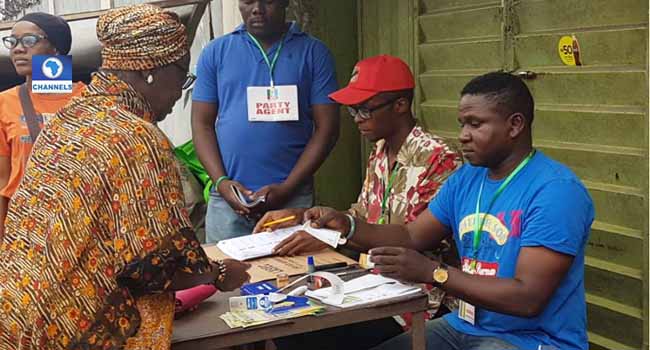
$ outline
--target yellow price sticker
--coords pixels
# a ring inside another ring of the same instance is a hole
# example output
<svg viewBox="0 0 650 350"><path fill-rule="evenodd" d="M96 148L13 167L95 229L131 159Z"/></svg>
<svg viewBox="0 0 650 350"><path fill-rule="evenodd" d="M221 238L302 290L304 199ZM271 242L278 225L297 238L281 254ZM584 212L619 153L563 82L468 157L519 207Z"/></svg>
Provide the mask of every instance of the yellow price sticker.
<svg viewBox="0 0 650 350"><path fill-rule="evenodd" d="M561 59L564 64L570 66L581 66L580 55L580 51L578 41L575 36L564 36L559 40L558 47L558 52Z"/></svg>

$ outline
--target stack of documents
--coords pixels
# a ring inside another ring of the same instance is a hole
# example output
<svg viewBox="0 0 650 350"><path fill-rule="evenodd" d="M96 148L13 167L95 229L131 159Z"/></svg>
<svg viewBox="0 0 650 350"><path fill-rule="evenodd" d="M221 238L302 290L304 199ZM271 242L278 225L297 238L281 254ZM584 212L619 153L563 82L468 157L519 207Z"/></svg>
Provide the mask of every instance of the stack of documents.
<svg viewBox="0 0 650 350"><path fill-rule="evenodd" d="M346 308L369 304L417 293L422 289L418 285L403 284L396 280L379 275L369 274L358 278L353 279L344 283L343 288L344 297L341 304L335 304L329 301L329 296L331 292L331 287L306 292L306 295L327 304L339 307Z"/></svg>

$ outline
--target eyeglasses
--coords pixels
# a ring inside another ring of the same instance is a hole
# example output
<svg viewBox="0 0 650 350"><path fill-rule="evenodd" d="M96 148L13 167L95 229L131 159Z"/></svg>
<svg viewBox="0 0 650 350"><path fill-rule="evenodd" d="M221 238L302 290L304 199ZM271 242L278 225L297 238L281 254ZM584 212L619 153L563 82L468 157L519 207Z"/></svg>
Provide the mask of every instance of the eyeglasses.
<svg viewBox="0 0 650 350"><path fill-rule="evenodd" d="M6 48L10 50L16 47L19 43L25 48L31 48L35 46L38 42L42 40L47 39L47 37L42 35L36 34L27 34L19 38L13 35L7 36L2 38L3 43Z"/></svg>
<svg viewBox="0 0 650 350"><path fill-rule="evenodd" d="M185 81L182 85L182 90L185 90L192 86L197 77L192 73L189 70L189 68L184 66L177 62L172 63L184 72L187 72L186 75Z"/></svg>
<svg viewBox="0 0 650 350"><path fill-rule="evenodd" d="M403 96L398 96L379 105L371 108L363 107L357 107L347 106L349 114L354 118L358 116L363 120L368 120L372 118L372 112L376 111L392 104Z"/></svg>

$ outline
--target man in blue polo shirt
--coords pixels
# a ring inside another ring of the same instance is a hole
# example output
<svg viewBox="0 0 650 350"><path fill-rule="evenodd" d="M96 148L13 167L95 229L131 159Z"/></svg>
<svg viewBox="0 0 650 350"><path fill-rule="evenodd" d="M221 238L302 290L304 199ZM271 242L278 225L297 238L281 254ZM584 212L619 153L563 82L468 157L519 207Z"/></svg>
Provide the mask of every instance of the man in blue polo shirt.
<svg viewBox="0 0 650 350"><path fill-rule="evenodd" d="M458 117L460 128L459 140L464 157L468 162L450 177L426 210L413 222L406 225L371 225L329 208L313 208L305 213L304 220L313 220L315 226L323 226L341 231L356 246L370 250L371 260L382 275L404 281L434 284L462 300L458 310L426 324L427 349L438 350L464 349L469 350L588 350L584 280L585 247L594 217L593 203L584 185L567 167L551 159L532 146L533 99L528 88L518 77L505 73L496 72L477 77L468 83L461 93ZM449 267L420 253L439 245L442 239L453 237L462 261L462 268ZM409 349L410 337L404 333L380 345L378 349Z"/></svg>
<svg viewBox="0 0 650 350"><path fill-rule="evenodd" d="M251 233L255 223L254 218L268 210L286 207L310 207L313 203L313 176L335 144L339 133L339 107L327 97L337 89L333 59L328 49L322 42L300 31L296 23L287 23L285 13L289 0L267 0L263 1L239 0L239 7L244 23L233 32L211 42L202 52L197 69L197 79L193 92L192 122L193 138L198 156L214 183L206 219L206 235L209 242ZM233 187L251 200L263 198L263 202L252 207L245 206L237 197Z"/></svg>

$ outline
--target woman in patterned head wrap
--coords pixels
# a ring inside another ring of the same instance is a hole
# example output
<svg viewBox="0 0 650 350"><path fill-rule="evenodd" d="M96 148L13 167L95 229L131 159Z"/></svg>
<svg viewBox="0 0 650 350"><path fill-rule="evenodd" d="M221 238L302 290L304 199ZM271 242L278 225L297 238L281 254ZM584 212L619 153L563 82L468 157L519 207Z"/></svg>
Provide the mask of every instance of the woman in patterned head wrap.
<svg viewBox="0 0 650 350"><path fill-rule="evenodd" d="M221 290L232 290L248 279L247 264L231 260L210 262L196 239L184 206L179 176L170 142L154 124L167 114L191 79L187 77L189 58L185 31L177 16L150 5L138 5L110 11L100 18L97 25L98 37L103 45L103 65L80 98L73 99L42 132L35 145L21 185L12 200L7 217L6 232L0 251L0 349L169 349L174 307L173 290L214 283Z"/></svg>
<svg viewBox="0 0 650 350"><path fill-rule="evenodd" d="M191 85L195 77L189 71L189 51L185 29L174 12L163 12L152 6L134 6L112 11L99 18L97 25L97 35L102 45L102 70L110 73L132 86L151 105L151 121L155 123L163 119L171 110L176 101L181 97L181 91Z"/></svg>
<svg viewBox="0 0 650 350"><path fill-rule="evenodd" d="M0 92L0 238L3 234L6 211L10 200L17 188L23 176L24 168L31 151L33 142L20 99L20 91L24 89L24 94L30 101L37 116L36 128L31 131L35 136L42 125L62 107L68 103L73 96L78 96L83 89L84 83L74 83L72 93L56 94L31 94L32 56L37 55L67 55L71 46L72 38L69 25L63 18L45 13L38 12L28 14L17 21L12 28L11 34L2 38L3 45L8 50L11 61L18 75L25 78L25 84Z"/></svg>

